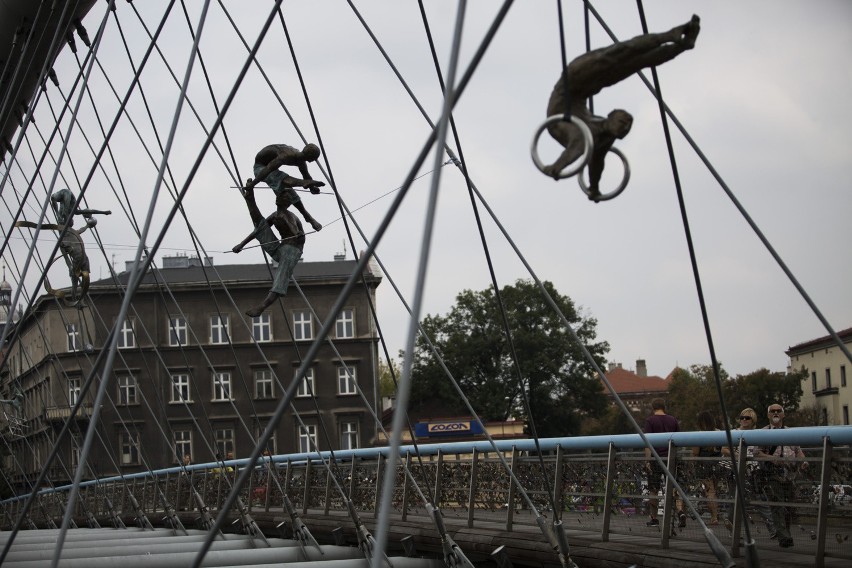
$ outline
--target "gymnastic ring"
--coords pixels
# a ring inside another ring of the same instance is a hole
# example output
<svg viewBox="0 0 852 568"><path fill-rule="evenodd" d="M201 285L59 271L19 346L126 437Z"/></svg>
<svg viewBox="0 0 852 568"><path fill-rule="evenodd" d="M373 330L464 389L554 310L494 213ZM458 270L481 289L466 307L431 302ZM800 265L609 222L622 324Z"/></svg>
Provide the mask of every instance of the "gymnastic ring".
<svg viewBox="0 0 852 568"><path fill-rule="evenodd" d="M575 175L583 169L587 164L591 156L593 145L593 140L591 132L587 124L582 120L572 115L569 120L576 125L582 133L585 144L583 154L577 162L570 168L561 171L556 179L565 179ZM537 130L533 138L531 146L531 156L535 165L541 172L550 177L552 177L544 171L545 167L538 154L537 145L540 137L542 133L548 126L557 122L568 120L567 114L549 116Z"/></svg>
<svg viewBox="0 0 852 568"><path fill-rule="evenodd" d="M579 184L584 193L591 199L597 202L609 200L619 195L626 187L630 178L630 169L628 161L621 151L614 147L610 147L609 151L617 155L621 160L623 165L624 171L623 179L616 189L609 193L600 195L593 198L587 185L584 178L583 172L580 172L578 179Z"/></svg>

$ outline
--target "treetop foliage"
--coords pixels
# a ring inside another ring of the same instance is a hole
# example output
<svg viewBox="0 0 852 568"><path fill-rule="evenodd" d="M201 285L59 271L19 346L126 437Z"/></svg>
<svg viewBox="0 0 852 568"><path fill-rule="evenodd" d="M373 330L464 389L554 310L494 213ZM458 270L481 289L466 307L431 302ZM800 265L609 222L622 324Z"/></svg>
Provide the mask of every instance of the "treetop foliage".
<svg viewBox="0 0 852 568"><path fill-rule="evenodd" d="M421 324L447 369L458 384L457 390L422 334L416 341L412 372L412 411L428 411L430 406L443 412L444 416L469 414L462 393L483 421L504 420L511 416L527 420L527 411L523 402L526 393L538 435L544 437L577 434L583 415L604 410L607 402L592 365L585 357L580 346L536 284L526 280L519 280L513 285L506 285L500 290L499 299L492 288L479 291L464 290L457 295L456 303L446 315L426 315ZM570 298L560 294L549 281L542 285L599 367L603 367L609 346L605 341L596 341L596 319L581 316ZM505 311L505 322L500 310L501 301Z"/></svg>

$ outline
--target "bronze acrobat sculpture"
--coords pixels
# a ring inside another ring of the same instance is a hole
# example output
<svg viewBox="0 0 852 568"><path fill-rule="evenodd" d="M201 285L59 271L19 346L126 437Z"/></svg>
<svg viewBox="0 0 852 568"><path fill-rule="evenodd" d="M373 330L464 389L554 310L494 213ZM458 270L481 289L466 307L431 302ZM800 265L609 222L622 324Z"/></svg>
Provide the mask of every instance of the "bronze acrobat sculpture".
<svg viewBox="0 0 852 568"><path fill-rule="evenodd" d="M287 209L290 203L287 195L283 192L276 197L277 210L266 218L262 216L256 204L253 187L246 187L243 193L255 230L231 250L237 254L253 239L257 239L264 251L278 263L273 279L273 284L269 293L261 304L246 311L246 316L257 317L278 298L286 295L289 282L294 268L301 257L305 240L305 234L298 218ZM280 242L275 236L271 227L276 228L282 236Z"/></svg>
<svg viewBox="0 0 852 568"><path fill-rule="evenodd" d="M256 178L247 180L245 189L251 189L261 181L266 181L276 194L276 202L284 195L291 205L295 206L315 231L320 231L323 226L310 215L293 187L300 186L310 189L311 193L316 194L320 193L320 187L325 186L324 182L311 179L306 163L316 161L320 155L320 148L314 144L308 143L301 151L286 144L272 144L261 149L256 156L253 171ZM293 177L277 169L281 166L297 166L303 179Z"/></svg>
<svg viewBox="0 0 852 568"><path fill-rule="evenodd" d="M596 202L615 195L603 196L599 189L599 183L604 167L604 160L608 151L618 152L612 146L616 139L623 139L631 129L633 118L627 111L620 109L612 110L606 118L592 115L587 106L588 98L645 68L660 65L693 48L700 29L700 18L694 15L690 21L663 33L649 33L580 55L568 64L554 87L547 106L547 130L565 149L552 165L541 165L533 146L533 159L543 172L555 179L563 179L582 169L582 163L576 171L566 174L563 170L589 150L588 164L590 181L588 188L583 187L589 198ZM541 128L534 140L534 146L541 132ZM590 140L592 144L590 149L585 148ZM584 126L588 128L588 134L582 130ZM571 120L567 118L566 112L570 112Z"/></svg>
<svg viewBox="0 0 852 568"><path fill-rule="evenodd" d="M77 306L86 294L88 290L90 281L90 267L81 234L96 225L98 221L92 216L98 214L109 215L112 211L74 208L76 199L71 191L67 189L61 189L51 195L50 199L52 208L57 218L57 224L40 224L27 221L19 221L15 223L15 227L37 228L64 232L60 239L59 248L68 266L71 280L71 287L70 294L64 290L53 289L46 277L44 282L47 293L61 299L69 306ZM79 230L73 228L73 221L74 215L82 215L85 220L85 226ZM60 257L56 257L45 269L46 270Z"/></svg>

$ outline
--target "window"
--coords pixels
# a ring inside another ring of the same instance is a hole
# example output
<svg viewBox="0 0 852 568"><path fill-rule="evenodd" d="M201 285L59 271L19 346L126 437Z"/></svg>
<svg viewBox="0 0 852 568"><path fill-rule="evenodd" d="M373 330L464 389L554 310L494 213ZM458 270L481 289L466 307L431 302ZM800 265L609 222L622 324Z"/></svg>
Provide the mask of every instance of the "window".
<svg viewBox="0 0 852 568"><path fill-rule="evenodd" d="M78 434L71 434L71 468L75 471L80 462L80 457L81 449L83 441L81 436Z"/></svg>
<svg viewBox="0 0 852 568"><path fill-rule="evenodd" d="M845 365L841 365L840 368L840 386L842 387L846 387L847 385L846 373L846 369Z"/></svg>
<svg viewBox="0 0 852 568"><path fill-rule="evenodd" d="M231 459L227 457L229 453L233 454L234 450L234 430L231 428L220 428L215 430L216 449L223 459Z"/></svg>
<svg viewBox="0 0 852 568"><path fill-rule="evenodd" d="M297 390L296 395L298 397L311 397L315 392L314 372L312 368L307 369L304 377Z"/></svg>
<svg viewBox="0 0 852 568"><path fill-rule="evenodd" d="M338 367L338 394L343 395L352 395L357 394L355 369L356 368L344 365Z"/></svg>
<svg viewBox="0 0 852 568"><path fill-rule="evenodd" d="M139 464L138 435L126 432L122 432L120 435L120 443L121 465L135 465Z"/></svg>
<svg viewBox="0 0 852 568"><path fill-rule="evenodd" d="M229 316L212 315L210 322L210 344L226 344L229 340Z"/></svg>
<svg viewBox="0 0 852 568"><path fill-rule="evenodd" d="M265 449L270 451L273 455L278 453L277 448L277 432L274 430L269 440L265 446ZM263 433L268 425L264 424L257 427L255 433L255 440L260 440Z"/></svg>
<svg viewBox="0 0 852 568"><path fill-rule="evenodd" d="M118 333L118 348L132 348L136 346L134 329L135 325L135 320L132 318L126 318L122 323Z"/></svg>
<svg viewBox="0 0 852 568"><path fill-rule="evenodd" d="M304 453L310 452L318 449L316 443L317 429L316 425L307 424L303 427L299 425L299 437L298 442L299 452Z"/></svg>
<svg viewBox="0 0 852 568"><path fill-rule="evenodd" d="M67 350L70 352L78 351L81 350L81 342L80 331L76 324L70 323L72 324L66 324L67 340Z"/></svg>
<svg viewBox="0 0 852 568"><path fill-rule="evenodd" d="M231 376L230 372L213 372L213 401L224 401L231 400Z"/></svg>
<svg viewBox="0 0 852 568"><path fill-rule="evenodd" d="M252 318L252 331L253 337L256 342L268 342L272 340L271 315L268 313L262 313L261 315Z"/></svg>
<svg viewBox="0 0 852 568"><path fill-rule="evenodd" d="M815 371L811 373L812 392L816 392L817 390L817 380L816 373Z"/></svg>
<svg viewBox="0 0 852 568"><path fill-rule="evenodd" d="M169 346L183 346L188 344L188 331L186 319L180 316L173 316L169 318Z"/></svg>
<svg viewBox="0 0 852 568"><path fill-rule="evenodd" d="M312 320L310 312L302 310L304 311L294 311L293 314L294 340L309 340L313 339L312 326Z"/></svg>
<svg viewBox="0 0 852 568"><path fill-rule="evenodd" d="M348 338L354 338L354 311L351 309L342 309L337 318L335 326L335 334L337 339Z"/></svg>
<svg viewBox="0 0 852 568"><path fill-rule="evenodd" d="M138 395L136 377L129 375L126 375L117 377L118 383L118 405L133 405L138 404L137 393Z"/></svg>
<svg viewBox="0 0 852 568"><path fill-rule="evenodd" d="M187 429L174 430L175 455L174 456L176 463L183 463L183 457L186 455L192 456L192 431Z"/></svg>
<svg viewBox="0 0 852 568"><path fill-rule="evenodd" d="M69 391L68 398L69 406L75 405L79 399L81 394L81 378L68 378L68 385Z"/></svg>
<svg viewBox="0 0 852 568"><path fill-rule="evenodd" d="M830 368L826 368L825 371L825 377L826 387L827 389L831 388L831 375Z"/></svg>
<svg viewBox="0 0 852 568"><path fill-rule="evenodd" d="M272 373L269 369L254 370L255 399L269 399L274 398L274 386Z"/></svg>
<svg viewBox="0 0 852 568"><path fill-rule="evenodd" d="M842 409L843 417L843 425L849 425L849 409L848 405L844 405Z"/></svg>
<svg viewBox="0 0 852 568"><path fill-rule="evenodd" d="M358 423L354 420L345 420L341 422L340 431L340 449L346 450L351 449L356 449L359 447L358 432Z"/></svg>
<svg viewBox="0 0 852 568"><path fill-rule="evenodd" d="M173 403L192 402L190 387L190 378L188 374L171 374L172 387L171 402Z"/></svg>

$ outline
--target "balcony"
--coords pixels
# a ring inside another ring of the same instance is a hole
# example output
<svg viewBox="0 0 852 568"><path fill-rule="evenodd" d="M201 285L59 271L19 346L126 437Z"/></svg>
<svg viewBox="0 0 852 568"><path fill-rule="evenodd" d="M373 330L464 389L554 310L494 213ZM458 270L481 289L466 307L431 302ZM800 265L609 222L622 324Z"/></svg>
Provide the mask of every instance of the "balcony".
<svg viewBox="0 0 852 568"><path fill-rule="evenodd" d="M826 396L837 395L839 391L837 387L829 387L813 391L813 395L817 398Z"/></svg>
<svg viewBox="0 0 852 568"><path fill-rule="evenodd" d="M53 406L45 408L45 419L49 422L63 422L67 421L71 414L71 406ZM75 420L86 421L90 420L94 406L90 404L82 404L75 416Z"/></svg>

